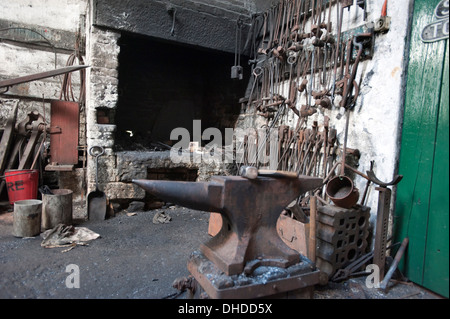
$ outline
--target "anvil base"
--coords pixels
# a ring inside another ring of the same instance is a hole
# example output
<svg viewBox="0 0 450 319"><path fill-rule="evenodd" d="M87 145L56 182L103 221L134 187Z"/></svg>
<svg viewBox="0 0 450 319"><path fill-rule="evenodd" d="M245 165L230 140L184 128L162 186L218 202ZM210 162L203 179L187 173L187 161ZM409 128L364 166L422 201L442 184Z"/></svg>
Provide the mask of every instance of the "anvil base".
<svg viewBox="0 0 450 319"><path fill-rule="evenodd" d="M286 268L270 266L257 266L253 269L251 274L242 273L238 275L229 276L219 269L199 251L194 251L189 258L187 266L189 271L192 275L198 285L194 290L197 290L193 294L196 298L229 299L240 299L275 298L312 298L313 287L317 284L325 284L327 280L327 276L315 267L303 255L300 262ZM201 296L199 291L204 291L206 295ZM254 260L255 265L260 264L258 260Z"/></svg>

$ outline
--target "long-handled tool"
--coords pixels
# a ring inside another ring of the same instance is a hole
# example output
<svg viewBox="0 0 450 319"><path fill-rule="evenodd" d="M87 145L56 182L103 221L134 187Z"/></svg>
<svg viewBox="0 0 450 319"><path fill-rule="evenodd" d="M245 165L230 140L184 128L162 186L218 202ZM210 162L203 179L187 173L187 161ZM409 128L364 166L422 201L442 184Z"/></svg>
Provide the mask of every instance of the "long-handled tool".
<svg viewBox="0 0 450 319"><path fill-rule="evenodd" d="M106 209L107 205L105 193L99 190L98 185L98 157L104 154L104 148L100 146L94 146L89 149L89 154L95 158L96 164L95 162L96 174L95 178L96 186L95 191L89 193L87 197L87 211L89 220L104 220L106 215Z"/></svg>
<svg viewBox="0 0 450 319"><path fill-rule="evenodd" d="M400 248L397 253L392 264L389 269L386 275L382 281L380 285L380 289L386 290L388 283L389 282L399 263L404 253L409 242L409 238L407 236L403 241Z"/></svg>

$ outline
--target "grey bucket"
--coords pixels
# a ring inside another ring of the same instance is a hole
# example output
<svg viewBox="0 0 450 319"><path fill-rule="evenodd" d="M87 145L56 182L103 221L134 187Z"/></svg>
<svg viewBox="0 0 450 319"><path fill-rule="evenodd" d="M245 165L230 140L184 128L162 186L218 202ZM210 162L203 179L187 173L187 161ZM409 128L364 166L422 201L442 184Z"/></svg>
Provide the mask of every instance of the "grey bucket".
<svg viewBox="0 0 450 319"><path fill-rule="evenodd" d="M13 223L13 235L16 237L32 237L40 234L41 224L42 200L36 200L32 199L30 200L22 200L14 202Z"/></svg>
<svg viewBox="0 0 450 319"><path fill-rule="evenodd" d="M72 225L72 190L66 189L56 189L51 191L54 194L42 194L42 229L45 230L50 229L55 227L59 224Z"/></svg>

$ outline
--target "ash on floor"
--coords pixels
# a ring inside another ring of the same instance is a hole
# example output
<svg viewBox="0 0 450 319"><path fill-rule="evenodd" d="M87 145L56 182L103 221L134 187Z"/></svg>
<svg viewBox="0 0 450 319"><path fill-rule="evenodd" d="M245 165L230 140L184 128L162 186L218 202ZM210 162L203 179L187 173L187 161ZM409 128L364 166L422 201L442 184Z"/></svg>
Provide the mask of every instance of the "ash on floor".
<svg viewBox="0 0 450 319"><path fill-rule="evenodd" d="M133 298L159 299L174 295L183 298L172 285L175 279L189 275L187 268L187 261L190 253L199 248L201 244L209 239L208 230L209 214L176 206L164 210L172 218L166 223L153 223L154 215L162 210L156 210L119 214L103 221L95 221L75 220L74 225L88 228L101 235L86 246L78 246L70 250L62 248L41 248L42 237L38 236L30 238L17 238L12 235L13 213L11 207L0 205L0 265L1 269L0 284L0 298L59 298L63 299L74 298L92 299ZM329 283L325 286L316 286L314 299L390 299L403 298L428 299L440 297L412 283L397 283L391 282L387 294L375 288L366 288L365 277L348 279L341 283ZM78 267L80 276L79 289L72 289L66 285L73 265Z"/></svg>

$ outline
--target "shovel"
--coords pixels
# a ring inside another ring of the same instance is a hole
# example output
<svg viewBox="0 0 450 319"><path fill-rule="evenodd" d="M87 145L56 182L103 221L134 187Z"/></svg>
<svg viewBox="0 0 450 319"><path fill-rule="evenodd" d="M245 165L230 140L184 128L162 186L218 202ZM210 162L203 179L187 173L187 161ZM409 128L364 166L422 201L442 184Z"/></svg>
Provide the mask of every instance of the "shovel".
<svg viewBox="0 0 450 319"><path fill-rule="evenodd" d="M96 169L96 187L95 191L89 193L87 197L87 211L89 220L104 220L106 215L106 208L107 206L105 193L98 189L98 157L104 154L104 149L100 146L94 146L89 149L89 154L94 157L95 155L96 163L95 165Z"/></svg>

